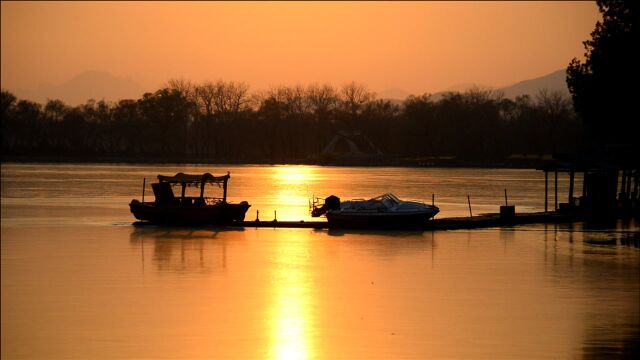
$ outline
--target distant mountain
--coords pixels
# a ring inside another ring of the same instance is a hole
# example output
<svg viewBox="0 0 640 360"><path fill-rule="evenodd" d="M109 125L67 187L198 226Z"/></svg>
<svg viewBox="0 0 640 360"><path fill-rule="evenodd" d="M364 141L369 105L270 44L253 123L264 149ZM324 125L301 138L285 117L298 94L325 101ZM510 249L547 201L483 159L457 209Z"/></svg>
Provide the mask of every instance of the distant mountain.
<svg viewBox="0 0 640 360"><path fill-rule="evenodd" d="M510 86L502 88L505 97L513 99L517 96L522 95L529 95L533 100L537 96L540 90L545 88L551 91L557 91L569 97L570 95L566 82L566 69L561 69L544 76L519 82Z"/></svg>
<svg viewBox="0 0 640 360"><path fill-rule="evenodd" d="M541 89L547 89L551 91L558 91L564 95L570 96L566 81L566 69L560 69L549 74L532 79L521 81L509 86L497 89L472 83L455 85L446 89L446 90L435 93L432 96L433 101L437 101L441 99L446 92L464 92L473 88L498 90L503 92L505 98L515 99L519 95L529 95L531 99L535 99Z"/></svg>
<svg viewBox="0 0 640 360"><path fill-rule="evenodd" d="M59 85L45 84L41 85L36 89L18 89L13 92L19 98L27 99L44 104L49 99L57 99L61 100L67 104L73 106L86 103L89 99L111 101L117 101L123 99L136 99L141 97L144 91L141 85L129 78L124 78L118 77L106 72L94 71L88 71L78 75L66 82Z"/></svg>

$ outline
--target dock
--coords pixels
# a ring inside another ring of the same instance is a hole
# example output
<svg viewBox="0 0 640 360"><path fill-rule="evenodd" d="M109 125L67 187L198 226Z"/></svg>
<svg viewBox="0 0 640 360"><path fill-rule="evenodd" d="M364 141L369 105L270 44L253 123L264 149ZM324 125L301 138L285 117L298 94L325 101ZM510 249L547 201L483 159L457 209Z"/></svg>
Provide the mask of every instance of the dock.
<svg viewBox="0 0 640 360"><path fill-rule="evenodd" d="M558 223L575 221L577 218L568 214L563 214L555 212L538 212L534 213L528 213L516 214L508 218L501 217L499 213L484 214L471 217L459 217L435 219L429 221L416 229L423 230L448 230L471 229L505 226L509 226L540 223ZM254 228L299 228L328 229L329 225L327 221L245 221L241 223L237 223L229 226L235 227Z"/></svg>

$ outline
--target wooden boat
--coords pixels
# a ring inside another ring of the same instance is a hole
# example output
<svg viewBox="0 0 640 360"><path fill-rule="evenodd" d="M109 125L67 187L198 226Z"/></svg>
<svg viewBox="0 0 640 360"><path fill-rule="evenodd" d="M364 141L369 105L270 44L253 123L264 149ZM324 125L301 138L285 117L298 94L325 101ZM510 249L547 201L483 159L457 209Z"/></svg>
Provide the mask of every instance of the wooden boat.
<svg viewBox="0 0 640 360"><path fill-rule="evenodd" d="M345 201L341 203L339 198L332 195L325 199L323 203L316 201L312 204L312 217L318 217L325 214L330 227L347 228L419 228L426 224L426 221L436 215L440 211L437 207L418 202L400 200L395 195L388 193L367 200L361 199Z"/></svg>
<svg viewBox="0 0 640 360"><path fill-rule="evenodd" d="M151 185L155 196L155 201L149 202L144 202L144 184L143 189L142 202L134 198L129 205L132 213L136 219L157 224L186 224L207 225L211 224L222 225L243 221L246 213L250 206L245 200L237 204L227 202L227 184L231 174L216 177L209 173L201 175L194 175L179 173L173 176L158 175L158 182ZM223 193L222 198L208 197L204 196L206 184L214 184L222 187ZM187 186L195 186L200 188L200 196L196 197L185 196ZM172 187L176 185L181 185L181 197L175 197Z"/></svg>

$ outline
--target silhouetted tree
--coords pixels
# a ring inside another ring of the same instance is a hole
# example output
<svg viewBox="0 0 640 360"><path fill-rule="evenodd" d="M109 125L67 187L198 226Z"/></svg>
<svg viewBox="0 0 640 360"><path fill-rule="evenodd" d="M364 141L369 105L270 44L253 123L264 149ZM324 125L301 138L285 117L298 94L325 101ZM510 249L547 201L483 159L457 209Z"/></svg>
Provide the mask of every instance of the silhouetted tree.
<svg viewBox="0 0 640 360"><path fill-rule="evenodd" d="M340 92L340 95L343 106L343 111L349 115L349 122L351 126L355 127L357 123L356 120L364 104L374 99L375 95L373 92L369 91L366 85L357 83L354 81L343 85Z"/></svg>
<svg viewBox="0 0 640 360"><path fill-rule="evenodd" d="M597 4L603 17L602 21L597 22L590 40L583 42L586 51L584 63L574 57L567 69L567 83L572 96L575 109L582 117L586 125L593 143L604 144L618 144L622 143L638 145L638 118L637 95L632 89L637 87L638 72L637 55L639 44L635 28L637 1L598 0Z"/></svg>

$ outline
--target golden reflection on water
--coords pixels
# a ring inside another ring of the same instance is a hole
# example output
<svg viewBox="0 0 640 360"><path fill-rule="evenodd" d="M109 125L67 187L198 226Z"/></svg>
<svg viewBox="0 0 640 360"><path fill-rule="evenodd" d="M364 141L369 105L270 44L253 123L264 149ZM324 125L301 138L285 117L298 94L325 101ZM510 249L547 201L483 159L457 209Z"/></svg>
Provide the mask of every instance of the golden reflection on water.
<svg viewBox="0 0 640 360"><path fill-rule="evenodd" d="M273 168L274 172L274 180L278 183L294 183L296 184L305 183L311 180L316 168L308 166L303 166L295 165L293 166L278 166Z"/></svg>
<svg viewBox="0 0 640 360"><path fill-rule="evenodd" d="M307 211L304 211L312 195L309 186L315 180L317 168L306 166L277 166L272 168L271 183L271 195L276 206L277 218L281 220L293 220L295 221L304 219L311 220ZM265 219L270 219L272 215L271 213L265 213Z"/></svg>
<svg viewBox="0 0 640 360"><path fill-rule="evenodd" d="M291 238L281 244L273 256L274 268L271 281L273 301L268 313L268 327L270 331L270 357L274 359L304 359L313 357L312 350L312 331L314 319L312 300L312 278L309 272L308 243L299 239Z"/></svg>
<svg viewBox="0 0 640 360"><path fill-rule="evenodd" d="M274 268L271 280L273 298L273 302L268 314L269 328L271 333L270 354L273 359L305 359L311 357L311 338L310 329L312 325L311 294L311 277L308 271L308 243L292 237L282 242L273 255ZM276 191L276 196L280 204L289 204L306 200L306 195L304 187L310 179L315 169L310 167L302 166L281 166L274 167L273 184L280 184Z"/></svg>

